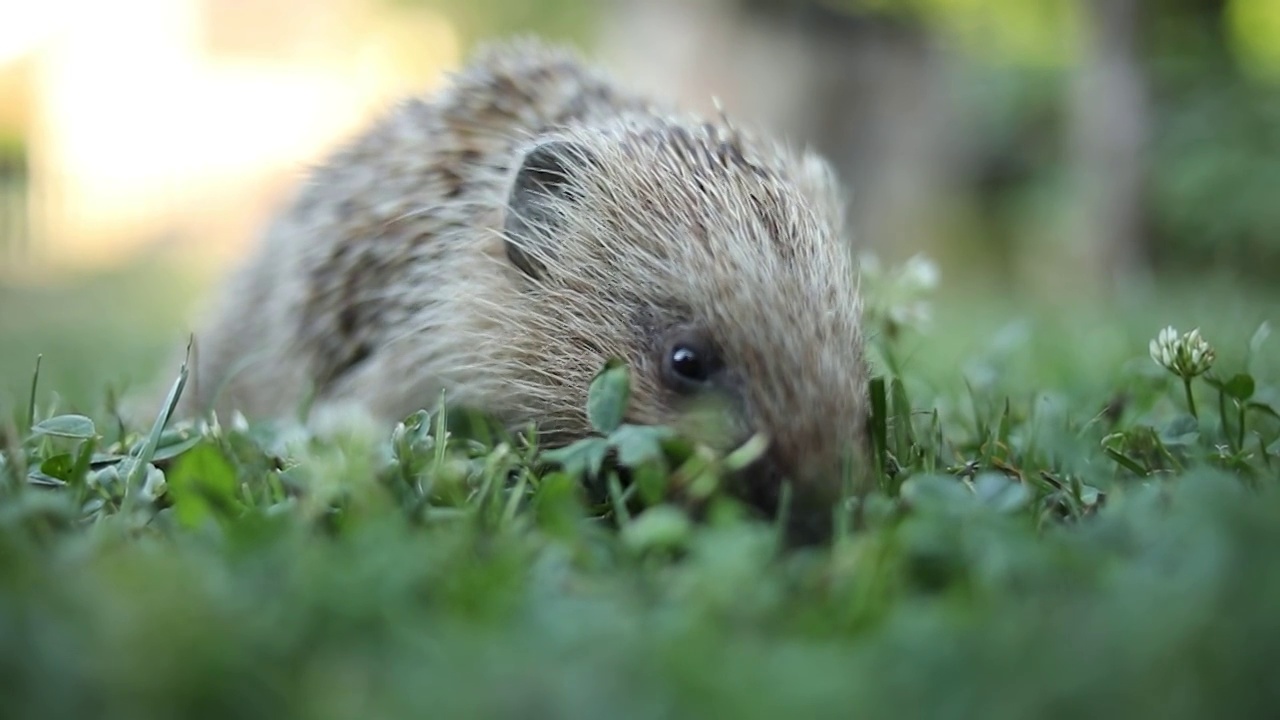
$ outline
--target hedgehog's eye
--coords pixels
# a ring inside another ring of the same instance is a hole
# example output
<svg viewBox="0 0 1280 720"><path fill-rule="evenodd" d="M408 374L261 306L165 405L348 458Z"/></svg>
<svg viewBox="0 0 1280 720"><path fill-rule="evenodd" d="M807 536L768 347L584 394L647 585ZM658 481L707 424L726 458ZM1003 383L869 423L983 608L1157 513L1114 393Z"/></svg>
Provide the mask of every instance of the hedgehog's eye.
<svg viewBox="0 0 1280 720"><path fill-rule="evenodd" d="M687 345L679 345L673 349L671 359L672 369L674 373L683 379L698 382L707 380L706 368L697 351Z"/></svg>
<svg viewBox="0 0 1280 720"><path fill-rule="evenodd" d="M678 392L687 393L694 392L706 385L720 365L714 352L708 344L695 338L681 337L668 344L663 366L663 379L667 385Z"/></svg>

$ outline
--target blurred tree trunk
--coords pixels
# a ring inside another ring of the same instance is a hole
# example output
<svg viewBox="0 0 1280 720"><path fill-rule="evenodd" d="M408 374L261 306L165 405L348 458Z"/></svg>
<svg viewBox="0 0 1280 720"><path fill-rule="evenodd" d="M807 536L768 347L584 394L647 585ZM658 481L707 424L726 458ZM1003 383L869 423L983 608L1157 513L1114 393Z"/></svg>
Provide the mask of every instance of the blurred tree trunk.
<svg viewBox="0 0 1280 720"><path fill-rule="evenodd" d="M1071 147L1078 193L1071 243L1084 252L1085 272L1092 275L1092 280L1105 286L1133 278L1147 268L1147 257L1144 238L1146 157L1145 153L1150 129L1146 78L1140 55L1139 35L1143 27L1142 0L1081 0L1084 20L1080 58L1070 96Z"/></svg>
<svg viewBox="0 0 1280 720"><path fill-rule="evenodd" d="M632 80L697 110L708 111L715 95L739 121L773 132L794 144L811 146L831 161L850 195L850 229L859 246L874 247L893 257L915 251L933 235L929 227L947 175L942 169L950 158L942 71L945 67L926 27L906 16L879 12L837 12L803 0L614 0L600 47Z"/></svg>
<svg viewBox="0 0 1280 720"><path fill-rule="evenodd" d="M838 12L812 2L779 2L775 0L741 0L748 21L763 30L789 27L794 40L807 51L810 76L802 106L809 111L795 116L791 134L811 144L831 161L851 190L851 229L859 242L893 258L909 254L932 239L931 217L938 209L947 154L940 59L928 29L908 15L877 12Z"/></svg>

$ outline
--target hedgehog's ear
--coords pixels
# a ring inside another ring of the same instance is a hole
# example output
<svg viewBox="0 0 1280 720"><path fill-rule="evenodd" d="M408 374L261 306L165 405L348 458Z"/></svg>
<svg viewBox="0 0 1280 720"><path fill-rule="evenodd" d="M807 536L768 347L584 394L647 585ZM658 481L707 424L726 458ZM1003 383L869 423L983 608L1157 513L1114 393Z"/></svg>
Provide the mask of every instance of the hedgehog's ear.
<svg viewBox="0 0 1280 720"><path fill-rule="evenodd" d="M551 140L535 146L524 155L510 187L504 224L507 256L514 265L531 278L541 278L546 268L536 257L554 254L553 244L563 211L556 203L575 200L574 175L584 170L592 155L583 147L571 141Z"/></svg>

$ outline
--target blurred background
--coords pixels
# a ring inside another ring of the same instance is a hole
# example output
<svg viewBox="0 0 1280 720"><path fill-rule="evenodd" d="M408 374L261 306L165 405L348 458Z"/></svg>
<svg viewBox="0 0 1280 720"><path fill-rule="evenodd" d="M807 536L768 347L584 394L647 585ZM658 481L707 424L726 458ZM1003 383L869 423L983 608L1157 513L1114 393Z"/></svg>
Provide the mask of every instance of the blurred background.
<svg viewBox="0 0 1280 720"><path fill-rule="evenodd" d="M715 96L739 120L819 150L833 162L850 190L851 234L888 263L926 252L943 271L936 320L953 341L932 343L959 353L986 317L994 328L1016 311L1038 306L1098 318L1124 300L1142 294L1152 311L1140 322L1172 322L1240 313L1274 321L1280 251L1280 0L287 0L0 0L0 391L24 395L37 352L43 354L46 382L77 403L146 379L180 345L212 283L238 257L313 162L399 95L433 89L481 40L528 32L575 45L632 84L707 111Z"/></svg>

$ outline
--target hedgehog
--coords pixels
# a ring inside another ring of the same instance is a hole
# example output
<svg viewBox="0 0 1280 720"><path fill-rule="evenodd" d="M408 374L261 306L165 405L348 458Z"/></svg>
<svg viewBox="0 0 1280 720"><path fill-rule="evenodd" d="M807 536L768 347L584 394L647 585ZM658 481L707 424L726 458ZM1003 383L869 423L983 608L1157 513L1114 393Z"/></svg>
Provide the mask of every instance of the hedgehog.
<svg viewBox="0 0 1280 720"><path fill-rule="evenodd" d="M285 417L302 406L352 409L391 424L440 401L481 411L513 428L535 426L542 445L555 448L591 434L585 402L592 378L614 357L627 363L632 386L625 422L676 426L704 401L719 409L730 445L760 434L768 443L762 457L732 478L732 493L763 514L778 514L784 482L792 489L787 536L804 543L829 537L834 509L865 446L867 365L857 270L846 234L841 187L829 164L808 149L794 150L729 121L724 109L701 117L621 87L613 77L573 50L529 37L483 45L433 93L399 101L311 170L301 188L269 223L246 263L232 272L196 337L197 351L182 412L240 412L249 419Z"/></svg>

